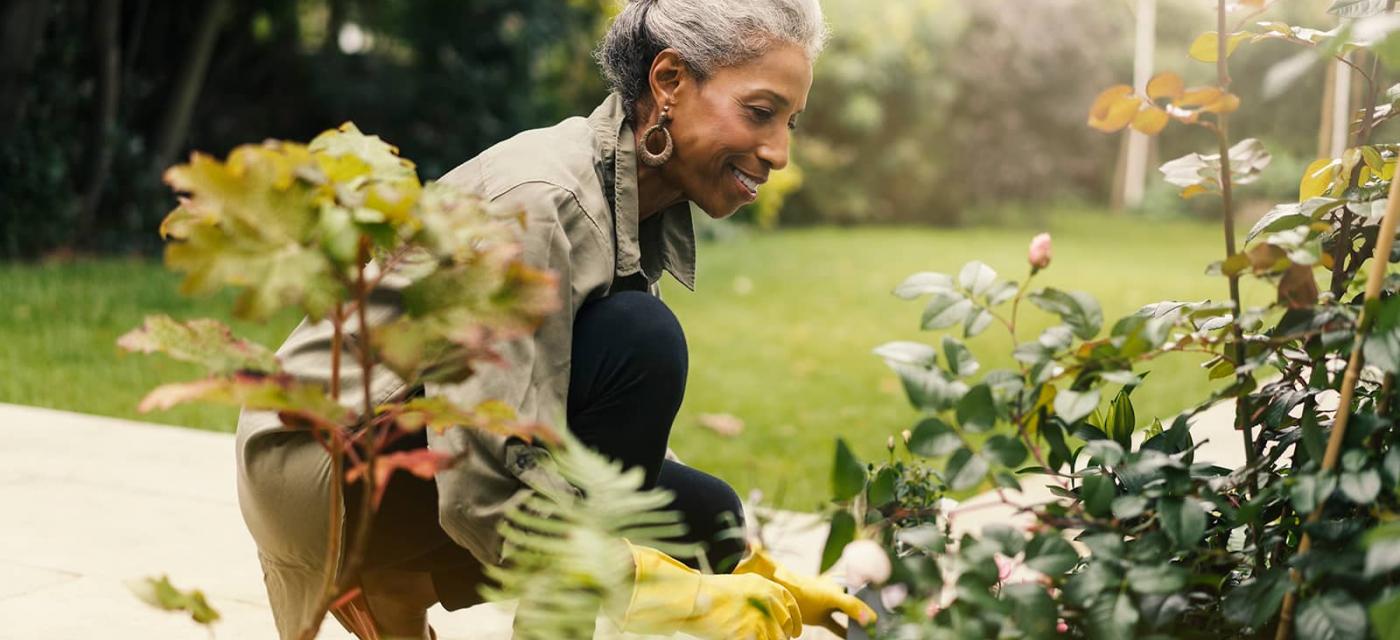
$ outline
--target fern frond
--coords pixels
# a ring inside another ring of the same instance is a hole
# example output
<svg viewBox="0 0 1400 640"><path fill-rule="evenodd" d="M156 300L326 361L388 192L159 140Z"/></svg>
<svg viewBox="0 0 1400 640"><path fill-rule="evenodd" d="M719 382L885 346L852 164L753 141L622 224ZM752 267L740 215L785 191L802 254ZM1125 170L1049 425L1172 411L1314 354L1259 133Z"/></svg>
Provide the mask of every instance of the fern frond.
<svg viewBox="0 0 1400 640"><path fill-rule="evenodd" d="M487 567L487 573L500 587L483 589L483 594L491 601L519 599L514 627L515 637L524 640L554 640L592 637L597 614L605 607L624 606L632 592L632 558L622 538L639 545L654 547L672 555L696 555L699 545L662 542L684 534L687 529L678 512L661 510L673 499L670 492L658 489L641 491L644 475L640 468L623 471L622 466L591 450L565 431L563 444L539 464L552 465L582 496L545 487L508 509L500 529L506 544L504 567Z"/></svg>

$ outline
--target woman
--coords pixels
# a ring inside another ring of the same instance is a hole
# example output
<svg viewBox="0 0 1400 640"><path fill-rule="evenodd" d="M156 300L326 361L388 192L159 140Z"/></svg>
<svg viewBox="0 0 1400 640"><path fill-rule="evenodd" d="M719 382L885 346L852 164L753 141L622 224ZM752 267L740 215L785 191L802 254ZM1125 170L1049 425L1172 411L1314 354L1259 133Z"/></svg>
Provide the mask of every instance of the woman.
<svg viewBox="0 0 1400 640"><path fill-rule="evenodd" d="M525 260L560 274L562 310L545 321L533 337L501 346L508 367L482 372L460 385L429 385L422 393L447 396L464 406L495 398L516 406L522 416L556 424L561 414L582 443L645 473L645 486L669 489L691 532L686 540L706 543L707 558L681 558L690 569L652 550L632 547L638 575L688 575L704 598L648 593L639 579L631 611L615 612L630 631L684 631L704 637L787 637L838 609L862 618L873 613L827 584L795 578L756 554L737 567L743 575L726 575L745 552L743 540L726 533L743 522L740 501L727 483L668 457L667 439L684 391L688 357L681 327L657 295L663 270L693 290L695 251L690 204L720 219L753 200L770 173L787 165L790 134L805 104L825 30L817 0L631 0L613 23L596 55L614 92L589 116L518 134L454 169L442 178L527 213ZM469 456L428 483L402 473L393 477L374 523L365 567L358 579L365 596L334 613L359 636L430 637L425 610L437 601L454 610L480 602L481 565L500 561L501 541L495 525L526 484L562 481L531 462L541 450L512 439L460 428L403 444ZM348 513L326 514L329 463L325 454L303 434L283 429L274 415L245 411L238 426L240 503L257 545L281 636L294 637L310 620L324 570L328 517L356 519L354 495L347 495ZM304 379L329 379L330 325L302 323L278 352L287 370ZM370 384L376 402L413 392L380 366ZM371 323L395 314L393 274L375 294ZM341 359L344 390L360 389L352 336ZM769 604L769 621L751 619L751 600ZM672 624L646 608L665 609L691 622ZM691 567L717 567L719 575L700 575ZM342 402L359 404L353 391Z"/></svg>

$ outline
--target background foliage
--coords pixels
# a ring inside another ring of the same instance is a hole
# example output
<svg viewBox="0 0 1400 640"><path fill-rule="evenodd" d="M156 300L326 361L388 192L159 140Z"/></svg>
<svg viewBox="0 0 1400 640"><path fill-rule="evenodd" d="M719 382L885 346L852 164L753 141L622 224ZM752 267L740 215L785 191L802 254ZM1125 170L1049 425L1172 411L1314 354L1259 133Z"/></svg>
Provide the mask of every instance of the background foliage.
<svg viewBox="0 0 1400 640"><path fill-rule="evenodd" d="M241 142L269 137L303 139L349 119L395 143L431 178L518 131L588 112L606 91L589 54L616 5L612 0L209 0L179 4L135 0L5 0L0 6L7 35L0 57L0 256L32 258L58 251L154 253L154 227L169 203L158 183L159 170L198 148L221 154ZM1050 201L1108 202L1120 140L1084 130L1082 108L1109 79L1130 76L1134 1L1128 0L904 0L882 4L878 12L859 0L825 0L834 39L819 62L813 91L796 143L794 179L737 219L786 224L895 222L940 225L978 223L1005 209L1040 211ZM1308 98L1242 126L1241 134L1262 138L1277 155L1306 163L1314 154L1319 101ZM1178 59L1209 6L1189 0L1159 1L1157 60ZM1282 44L1266 44L1236 56L1244 100L1262 99L1260 83ZM1326 18L1318 2L1279 6L1280 20L1317 23ZM1145 208L1156 213L1193 212L1157 185ZM1323 74L1320 66L1307 71L1288 94L1316 96ZM1185 135L1162 143L1161 158L1178 156L1200 140ZM1259 198L1287 198L1292 184L1265 182L1255 186Z"/></svg>

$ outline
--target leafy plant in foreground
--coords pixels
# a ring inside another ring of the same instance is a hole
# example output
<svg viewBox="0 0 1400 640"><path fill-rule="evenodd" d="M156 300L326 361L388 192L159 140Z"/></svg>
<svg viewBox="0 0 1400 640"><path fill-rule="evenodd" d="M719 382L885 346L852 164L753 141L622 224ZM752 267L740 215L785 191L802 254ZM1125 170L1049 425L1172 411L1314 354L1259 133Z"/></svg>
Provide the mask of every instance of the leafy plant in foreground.
<svg viewBox="0 0 1400 640"><path fill-rule="evenodd" d="M428 449L380 454L397 439L418 429L473 428L552 445L561 441L552 427L517 419L511 408L497 401L461 407L444 397L422 397L411 392L427 383L464 382L480 364L498 360L493 344L526 335L558 307L556 276L525 265L519 241L524 215L500 209L444 183L421 184L412 163L399 157L395 148L346 124L305 144L280 141L237 147L223 162L200 153L166 172L166 180L182 197L162 224L167 266L185 274L182 292L201 296L229 286L239 291L233 315L256 321L288 305L302 310L312 322L328 319L332 324L331 374L325 386L287 373L272 350L240 339L219 322L153 316L118 341L123 348L195 363L209 372L203 379L162 385L140 401L142 412L189 402L208 402L276 412L285 426L310 433L330 455L332 514L349 482L362 482L360 513L373 514L391 474L398 468L427 479L456 460ZM597 493L589 498L535 497L525 504L535 517L517 508L507 525L518 562L501 575L505 592L532 598L546 592L549 605L576 613L622 587L606 554L592 554L561 577L551 544L563 525L540 519L556 515L579 528L568 535L600 549L609 534L625 530L645 540L644 519L658 526L675 521L671 515L637 515L665 498L635 492L638 483L581 452L565 452L561 470ZM347 534L332 517L327 533L330 558L341 557L341 539L349 544L342 569L329 561L316 615L301 637L314 638L328 609L357 595L355 579L364 554L371 518L365 517ZM157 603L195 611L196 620L207 623L217 618L200 594L181 598L164 582L152 582ZM401 385L399 392L377 399L370 389L377 367L385 367ZM390 317L367 317L371 296L397 295L396 313ZM581 599L566 600L560 595L583 584L593 586ZM363 386L356 395L341 392L346 373ZM342 351L358 359L352 372L343 372ZM536 618L552 625L553 618L525 613L524 629ZM589 518L610 513L610 523ZM543 593L537 586L555 580Z"/></svg>

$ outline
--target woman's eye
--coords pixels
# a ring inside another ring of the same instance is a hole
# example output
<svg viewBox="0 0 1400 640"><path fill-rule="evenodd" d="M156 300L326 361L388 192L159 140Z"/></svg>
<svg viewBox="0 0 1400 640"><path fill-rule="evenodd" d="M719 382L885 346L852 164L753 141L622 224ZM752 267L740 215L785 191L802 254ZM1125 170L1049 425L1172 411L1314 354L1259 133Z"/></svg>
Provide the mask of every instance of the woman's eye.
<svg viewBox="0 0 1400 640"><path fill-rule="evenodd" d="M766 121L772 117L773 112L760 107L749 107L749 109L755 119L761 122Z"/></svg>

